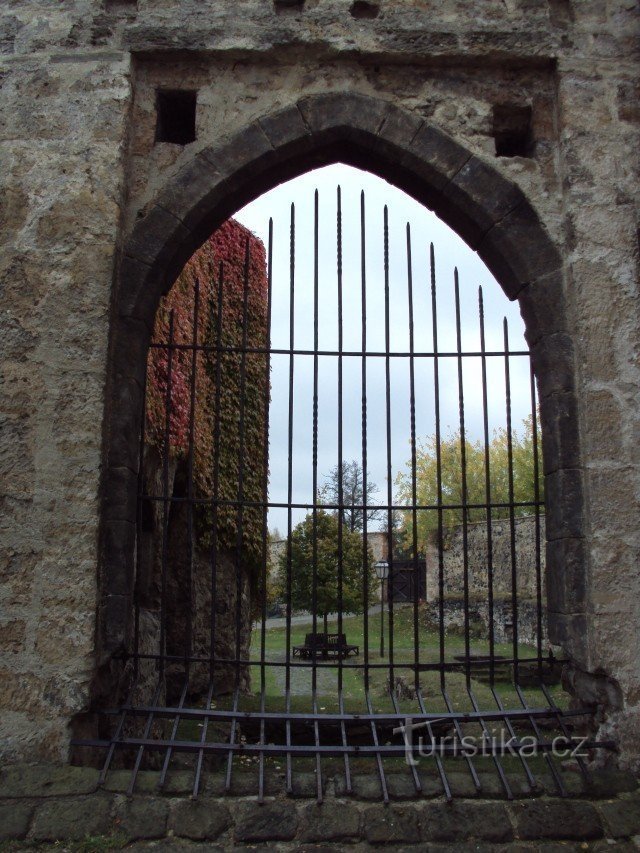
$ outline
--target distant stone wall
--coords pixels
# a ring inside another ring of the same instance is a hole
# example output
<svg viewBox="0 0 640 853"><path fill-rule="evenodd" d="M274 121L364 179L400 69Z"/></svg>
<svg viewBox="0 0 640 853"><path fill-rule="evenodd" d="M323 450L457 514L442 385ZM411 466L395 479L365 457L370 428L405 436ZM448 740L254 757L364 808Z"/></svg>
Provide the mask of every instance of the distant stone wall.
<svg viewBox="0 0 640 853"><path fill-rule="evenodd" d="M493 624L493 638L496 643L512 643L514 636L514 611L510 598L501 597L494 600L492 620L488 601L484 598L473 597L469 602L468 612L468 624L465 617L464 600L462 596L445 598L443 604L445 634L463 635L467 624L471 638L487 642L490 637ZM518 640L520 644L533 646L537 644L538 631L537 627L538 611L536 602L530 599L521 599L517 605L517 616ZM439 631L440 617L439 601L425 602L422 612L423 623L428 630L435 632ZM542 613L542 642L547 645L546 614Z"/></svg>
<svg viewBox="0 0 640 853"><path fill-rule="evenodd" d="M486 522L468 523L467 528L467 552L469 592L486 597L489 587L489 564L492 563L492 588L496 596L510 596L512 589L512 546L510 522L508 518L492 521L491 528L492 547L489 551L489 534ZM537 578L539 572L543 603L545 599L545 515L539 516L539 527L534 515L516 518L514 527L516 587L519 598L535 597L537 593ZM446 530L443 554L443 570L445 595L450 596L462 593L464 585L464 533L462 525ZM437 549L432 547L427 558L427 599L432 600L438 595L439 562ZM536 539L539 535L539 565L536 556Z"/></svg>

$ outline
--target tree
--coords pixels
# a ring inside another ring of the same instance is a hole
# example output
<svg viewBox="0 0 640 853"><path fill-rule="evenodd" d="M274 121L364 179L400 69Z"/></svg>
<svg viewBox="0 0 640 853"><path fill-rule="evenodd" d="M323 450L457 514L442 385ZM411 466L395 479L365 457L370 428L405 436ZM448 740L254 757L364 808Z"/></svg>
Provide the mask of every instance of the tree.
<svg viewBox="0 0 640 853"><path fill-rule="evenodd" d="M512 437L513 502L531 502L535 500L534 447L532 417L523 420L524 430L521 434L514 430ZM442 505L463 505L462 451L460 433L456 432L441 441L440 448ZM416 457L416 482L417 504L437 506L438 502L437 449L435 436L431 436L423 442L418 442ZM505 428L495 431L489 446L489 458L491 503L509 503L508 435ZM487 502L486 489L485 449L483 441L472 442L467 439L464 444L466 468L466 503L483 505ZM438 512L434 510L417 510L418 546L422 554L438 527ZM412 504L412 476L409 462L406 471L399 474L396 480L398 503ZM449 527L459 524L463 517L463 509L443 510L443 525ZM486 519L486 508L466 507L466 521L481 521ZM402 513L407 534L405 539L411 542L412 512L407 510ZM492 518L505 518L509 516L509 507L492 508ZM517 506L514 510L516 517L532 513L532 506ZM543 480L539 476L539 498L543 500ZM537 444L541 448L541 439L538 431Z"/></svg>
<svg viewBox="0 0 640 853"><path fill-rule="evenodd" d="M291 570L291 607L297 609L315 610L316 614L323 617L326 631L327 615L340 610L344 613L355 614L362 613L365 607L364 592L365 572L368 582L368 594L367 606L373 602L376 585L373 566L373 557L369 549L363 555L363 540L360 534L343 526L341 548L339 550L339 527L337 515L318 509L315 520L311 512L293 530L287 547L280 556L278 570L278 585L286 593L290 550ZM342 559L342 590L340 595L338 582L339 568L339 552ZM314 594L314 573L315 577L315 599Z"/></svg>
<svg viewBox="0 0 640 853"><path fill-rule="evenodd" d="M330 505L341 505L342 509L338 511L342 515L343 523L351 532L364 530L364 510L357 508L367 505L366 518L368 522L380 518L381 510L369 507L369 503L374 505L375 497L378 491L377 485L371 481L367 481L366 502L364 498L364 479L362 467L355 459L350 462L342 461L342 485L340 481L340 465L336 465L327 477L325 483L320 490L319 496L321 504ZM342 500L340 493L340 484L342 487Z"/></svg>

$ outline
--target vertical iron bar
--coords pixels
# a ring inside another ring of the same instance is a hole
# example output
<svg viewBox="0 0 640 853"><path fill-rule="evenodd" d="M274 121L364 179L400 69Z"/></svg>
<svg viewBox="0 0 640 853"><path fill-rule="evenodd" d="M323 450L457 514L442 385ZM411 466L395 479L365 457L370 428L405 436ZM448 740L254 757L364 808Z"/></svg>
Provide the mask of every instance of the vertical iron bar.
<svg viewBox="0 0 640 853"><path fill-rule="evenodd" d="M234 750L230 749L228 753L225 786L225 791L230 793L232 782L233 758ZM237 717L234 716L231 724L229 740L229 745L234 746L236 742L237 724ZM235 688L233 699L233 705L232 709L234 713L238 711L239 697L240 692L238 687Z"/></svg>
<svg viewBox="0 0 640 853"><path fill-rule="evenodd" d="M537 402L535 376L532 363L529 356L531 400L533 468L534 493L535 541L535 562L536 600L538 675L542 682L542 587L541 552L540 496L539 459L537 413Z"/></svg>
<svg viewBox="0 0 640 853"><path fill-rule="evenodd" d="M393 525L393 509L392 455L391 416L390 341L389 241L388 208L385 204L383 216L384 272L385 332L385 389L386 411L387 503L387 537L388 559L387 599L389 618L389 690L394 691L394 640L393 607L394 584Z"/></svg>
<svg viewBox="0 0 640 853"><path fill-rule="evenodd" d="M438 340L437 299L434 245L430 242L430 275L432 319L434 387L435 440L438 519L437 538L438 559L439 635L440 687L444 692L446 683L445 674L445 635L444 594L444 552L442 474L440 411Z"/></svg>
<svg viewBox="0 0 640 853"><path fill-rule="evenodd" d="M492 758L502 785L506 796L509 800L513 799L513 794L504 770L497 754L494 751ZM479 706L469 684L467 686L467 692L473 708L475 712L480 712ZM483 735L483 739L487 742L490 737L490 733L484 719L480 716L479 721Z"/></svg>
<svg viewBox="0 0 640 853"><path fill-rule="evenodd" d="M170 745L166 751L161 772L158 783L158 788L161 790L165 783L173 749ZM180 713L175 716L173 723L170 740L173 742L176 738L180 720ZM186 698L188 687L188 680L185 680L180 696L178 708L183 708Z"/></svg>
<svg viewBox="0 0 640 853"><path fill-rule="evenodd" d="M441 757L438 753L437 748L432 750L436 765L443 787L447 801L451 802L452 798L451 790L448 778L444 769ZM427 714L421 690L417 690L416 695L418 701L421 714ZM431 724L427 721L427 728L431 744L435 744L435 739Z"/></svg>
<svg viewBox="0 0 640 853"><path fill-rule="evenodd" d="M407 254L407 279L409 323L409 343L410 399L410 429L411 463L412 513L412 543L414 588L413 603L414 673L414 687L417 692L420 688L419 677L420 654L418 601L420 596L417 518L417 467L416 434L415 375L414 342L414 319L412 265L411 236L410 226L408 222L406 226Z"/></svg>
<svg viewBox="0 0 640 853"><path fill-rule="evenodd" d="M368 488L367 427L367 327L366 270L366 214L364 189L360 197L360 252L361 274L361 349L362 353L361 366L361 403L362 419L361 430L362 452L363 490L363 608L364 650L364 690L368 694L370 684L369 673L369 622L368 618L369 600L368 542L367 494ZM381 609L383 603L381 598Z"/></svg>
<svg viewBox="0 0 640 853"><path fill-rule="evenodd" d="M544 683L541 683L540 687L550 707L554 712L559 726L563 734L567 740L571 740L571 735L562 717L562 711L558 707L549 691ZM577 762L580 768L582 774L585 779L589 779L589 773L586 765L582 757L577 756ZM523 698L521 693L520 694L521 702Z"/></svg>
<svg viewBox="0 0 640 853"><path fill-rule="evenodd" d="M474 785L479 792L481 789L481 783L474 765L469 755L465 752L465 759ZM453 713L453 707L449 696L445 688L441 688L441 693L449 713ZM463 738L463 732L457 717L452 720L456 735L459 741L462 742Z"/></svg>
<svg viewBox="0 0 640 853"><path fill-rule="evenodd" d="M463 597L464 619L465 667L465 673L467 686L469 690L471 677L470 670L470 653L469 594L468 526L468 508L466 453L466 438L464 404L463 372L460 304L458 271L455 267L454 277L457 356L458 389L459 401L459 415L461 466L461 493L463 548Z"/></svg>
<svg viewBox="0 0 640 853"><path fill-rule="evenodd" d="M519 759L523 767L529 786L533 789L536 785L536 781L523 754L519 750L518 755ZM504 722L510 737L515 740L517 738L516 733L509 717L505 714ZM504 706L494 685L490 685L490 689L498 708L502 711L504 710ZM548 764L548 755L546 759Z"/></svg>
<svg viewBox="0 0 640 853"><path fill-rule="evenodd" d="M514 681L517 688L518 682L518 610L517 587L517 565L514 496L513 447L511 401L508 324L505 316L503 324L504 336L505 390L508 469L508 491L509 513L511 560L512 605L513 637Z"/></svg>
<svg viewBox="0 0 640 853"><path fill-rule="evenodd" d="M285 689L286 699L285 703L286 713L290 713L291 669L291 608L292 586L292 550L291 545L292 521L293 483L292 477L293 449L294 376L294 349L295 345L294 324L295 302L295 206L292 202L290 214L290 281L289 344L290 348L289 361L288 441L288 486L287 531L286 592L286 648ZM291 754L289 751L286 755L286 788L288 793L292 793L292 765ZM285 723L287 745L291 745L291 725L288 718Z"/></svg>
<svg viewBox="0 0 640 853"><path fill-rule="evenodd" d="M192 792L193 797L197 797L199 792L204 754L204 749L200 749L197 754L196 767L193 787ZM200 740L203 745L206 743L208 730L209 716L203 717L201 737ZM208 711L211 707L214 684L210 681L205 702L205 709Z"/></svg>
<svg viewBox="0 0 640 853"><path fill-rule="evenodd" d="M416 792L421 793L422 789L421 781L417 771L416 763L410 763L410 768ZM394 712L398 714L400 713L400 708L397 697L396 692L392 690L391 696Z"/></svg>
<svg viewBox="0 0 640 853"><path fill-rule="evenodd" d="M389 803L389 797L387 783L380 752L375 752L376 760L384 803ZM375 747L379 747L379 739L375 719L370 720L373 744ZM374 714L369 692L365 691L366 706L368 714Z"/></svg>
<svg viewBox="0 0 640 853"><path fill-rule="evenodd" d="M487 531L487 559L488 593L489 647L489 658L490 684L492 689L495 681L495 636L494 613L493 542L492 513L491 504L492 495L491 484L490 442L488 416L488 396L484 310L482 286L478 289L481 356L483 417L485 480L486 521Z"/></svg>
<svg viewBox="0 0 640 853"><path fill-rule="evenodd" d="M319 332L318 326L319 292L319 262L318 258L319 240L319 196L317 188L314 193L313 260L313 385L312 434L312 480L313 502L312 518L313 523L312 560L312 617L314 640L317 634L318 548L317 522L318 488L318 410ZM314 715L317 714L317 657L314 649L312 657L312 707ZM316 768L317 797L319 803L322 799L322 784L320 755L317 751L315 756ZM314 719L314 729L315 745L319 746L319 733L318 722ZM324 619L326 625L327 615L325 608Z"/></svg>
<svg viewBox="0 0 640 853"><path fill-rule="evenodd" d="M192 653L192 627L193 615L192 606L193 584L194 541L193 506L194 497L193 486L193 471L195 432L196 369L197 365L197 328L199 313L200 283L196 276L194 288L194 299L192 347L192 355L190 387L189 435L187 497L187 538L188 588L187 627L185 634L184 659L184 670L185 680L180 700L180 708L185 701L188 688L190 667L189 658ZM164 780L173 749L169 747L165 754L163 770L160 784L164 784ZM177 716L174 722L172 740L176 738L180 717Z"/></svg>
<svg viewBox="0 0 640 853"><path fill-rule="evenodd" d="M342 223L341 189L338 185L337 190L337 289L338 311L338 440L338 502L339 506L338 517L338 632L340 641L343 630L343 523L343 372L343 288ZM343 688L343 668L342 653L338 655L338 697L340 713L344 713ZM345 752L344 761L346 790L351 793L351 784L349 758ZM342 743L345 747L347 743L345 724L343 720L341 726ZM367 541L363 526L363 547L367 556L368 551ZM363 575L367 574L368 561L363 562ZM367 502L363 494L363 505Z"/></svg>
<svg viewBox="0 0 640 853"><path fill-rule="evenodd" d="M138 748L127 791L127 795L131 796L135 788L135 784L145 748L142 744ZM154 717L154 713L150 711L143 732L143 739L148 739L150 735ZM163 686L163 680L159 679L152 701L152 706L157 706L158 702Z"/></svg>
<svg viewBox="0 0 640 853"><path fill-rule="evenodd" d="M124 708L121 712L116 728L109 745L104 763L100 771L98 779L98 786L103 786L116 748L116 742L120 739L127 715L127 712ZM124 704L125 708L131 704L134 695L137 688L137 682L134 680L128 693L127 698Z"/></svg>
<svg viewBox="0 0 640 853"><path fill-rule="evenodd" d="M245 250L243 289L242 332L242 339L240 365L240 374L238 438L239 445L238 486L238 505L236 519L236 557L235 561L236 579L236 606L235 679L236 711L240 690L241 631L242 623L242 598L243 588L242 565L244 510L245 439L246 368L248 340L248 306L250 259L250 242L247 236ZM230 749L227 761L227 791L230 787L234 751ZM232 738L235 733L236 719L234 718L232 725Z"/></svg>
<svg viewBox="0 0 640 853"><path fill-rule="evenodd" d="M568 795L561 776L552 757L546 749L543 754L553 777L560 796L565 797ZM538 743L544 739L535 718L531 716L528 719ZM528 708L526 699L519 686L516 681L514 687L522 706L526 711ZM561 726L564 735L567 737L568 733L561 720L559 714L557 718ZM547 699L552 704L551 700L546 691L544 685L541 685ZM584 774L584 765L582 768Z"/></svg>

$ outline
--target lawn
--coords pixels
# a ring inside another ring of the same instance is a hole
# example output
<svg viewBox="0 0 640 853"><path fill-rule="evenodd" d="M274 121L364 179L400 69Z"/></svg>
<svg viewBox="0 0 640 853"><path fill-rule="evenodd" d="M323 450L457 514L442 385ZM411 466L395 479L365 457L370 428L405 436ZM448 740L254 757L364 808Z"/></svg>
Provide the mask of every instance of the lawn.
<svg viewBox="0 0 640 853"><path fill-rule="evenodd" d="M389 690L389 656L388 629L386 625L385 656L380 658L380 614L369 615L369 654L364 658L364 620L362 616L344 617L342 628L349 643L360 645L360 655L339 665L320 661L315 667L310 660L290 669L289 692L289 710L298 713L313 712L312 687L315 680L317 711L331 713L339 710L339 683L345 712L360 713L367 710L364 669L353 665L369 663L369 697L372 709L377 712L398 711L409 714L419 713L419 707L415 697L397 700L397 709ZM269 712L286 710L286 667L275 665L287 663L286 628L272 627L265 630L265 666L252 666L251 692L237 697L239 711L255 711L261 708L261 679L264 678L264 709ZM452 711L473 711L473 698L481 711L495 711L500 701L505 708L522 708L521 698L510 681L495 682L495 695L488 684L472 678L469 691L464 672L447 672L445 678L446 693ZM398 608L394 620L394 663L397 675L402 675L409 687L413 685L413 670L401 666L414 662L414 631L412 606ZM448 710L441 688L439 671L420 672L420 686L427 713L440 713ZM440 656L438 635L419 628L418 637L421 663L437 662ZM242 718L236 735L250 743L259 740L258 724ZM446 637L445 660L451 662L454 655L464 653L463 637L451 635ZM540 689L529 688L521 691L529 707L547 707L548 703ZM296 756L293 761L296 771L315 775L319 769L315 758ZM265 733L267 742L284 742L284 722L271 721ZM229 723L211 724L205 736L207 740L228 739ZM306 634L313 630L310 624L292 625L290 646L303 643ZM180 734L187 739L200 739L202 723L183 721ZM252 634L251 660L260 661L262 630L257 625ZM256 770L259 760L255 755L237 756L234 764L239 769ZM341 772L342 758L326 756L322 758L323 773ZM352 769L367 775L375 770L371 758L352 759ZM462 725L458 734L482 736L483 724L469 722ZM406 772L404 757L385 758L385 769ZM266 759L266 766L278 775L283 773L284 757L274 756ZM212 706L218 710L230 709L235 701L230 695L216 698ZM505 731L503 723L487 721L485 731L494 737ZM566 697L557 685L549 690L559 707L566 707ZM471 654L487 654L488 643L473 639ZM390 725L377 725L382 744L393 738ZM513 724L519 734L532 734L531 724L525 719ZM512 645L502 644L495 647L496 656L512 657ZM535 649L520 645L518 655L523 658L534 657ZM501 762L506 766L520 767L519 759L508 756ZM321 742L338 735L337 729L333 737L323 726ZM461 759L451 759L451 767L467 767ZM225 765L226 759L220 755L212 764ZM332 622L329 630L337 632L337 624ZM349 729L348 740L352 742L353 729ZM533 761L543 766L542 756ZM546 735L551 736L551 729L546 726Z"/></svg>
<svg viewBox="0 0 640 853"><path fill-rule="evenodd" d="M311 710L312 687L315 680L318 708L329 711L338 710L339 683L346 711L361 711L366 705L364 664L368 664L369 694L375 710L393 710L389 689L390 647L388 621L385 626L385 656L380 657L380 616L376 613L368 616L368 654L365 658L363 616L347 616L342 619L342 630L346 635L348 643L360 646L360 655L345 660L341 665L319 660L316 666L309 660L302 666L291 667L289 684L291 709ZM265 697L268 710L284 709L287 681L285 663L287 658L286 631L285 627L270 627L265 632L265 664L264 671ZM397 607L394 612L393 651L394 677L400 677L412 688L414 678L412 668L405 665L414 663L414 638L413 607L409 605ZM442 695L439 671L420 672L419 681L422 695L429 711L446 711L446 705ZM446 672L445 685L452 707L458 710L471 710L473 706L467 688L464 672ZM419 626L418 631L419 663L438 663L440 657L439 636ZM482 709L496 709L496 700L487 684L472 678L471 684L472 694ZM496 681L495 691L506 706L519 707L520 701L512 684ZM452 662L455 655L464 654L464 638L453 634L445 637L445 662ZM254 705L261 688L261 666L252 666L252 695L243 697L242 706L248 709ZM291 646L304 643L305 635L312 630L312 623L291 625ZM252 634L251 660L260 660L261 628L257 625ZM529 704L539 706L543 699L541 691L527 689L524 693ZM488 642L474 639L471 643L471 654L488 654ZM496 643L495 655L513 657L513 645ZM517 653L520 658L535 657L535 648L519 645ZM399 701L401 709L415 708L415 701ZM553 687L552 692L557 701L562 702L563 692ZM330 623L330 631L337 631L337 622ZM319 619L317 629L323 630ZM299 664L299 658L290 659Z"/></svg>

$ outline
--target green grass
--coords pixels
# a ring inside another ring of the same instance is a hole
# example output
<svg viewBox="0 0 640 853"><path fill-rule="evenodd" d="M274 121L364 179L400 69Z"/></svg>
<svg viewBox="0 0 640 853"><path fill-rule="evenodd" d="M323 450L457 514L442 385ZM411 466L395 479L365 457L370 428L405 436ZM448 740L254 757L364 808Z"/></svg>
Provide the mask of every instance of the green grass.
<svg viewBox="0 0 640 853"><path fill-rule="evenodd" d="M374 614L368 617L369 649L366 657L364 646L364 619L363 615L343 617L342 628L349 644L360 645L360 654L340 664L319 660L316 667L310 661L290 669L289 711L296 713L312 712L312 688L315 680L318 712L339 712L339 687L341 683L344 711L354 713L366 711L365 670L353 664L368 664L369 699L375 713L396 711L389 687L389 645L388 622L385 626L385 656L380 656L380 615ZM265 666L251 666L251 692L239 696L238 709L242 711L258 711L261 704L261 680L264 673L265 711L273 712L286 710L286 667L273 664L285 664L287 659L287 636L285 627L272 627L264 631ZM402 676L409 687L414 684L413 669L401 665L414 663L414 627L412 606L398 607L394 615L394 674ZM489 685L472 678L468 686L480 710L498 710L496 695L505 708L522 708L521 701L512 683L496 681L493 693ZM451 709L458 712L474 710L464 671L446 672L444 682ZM448 710L442 691L439 670L419 673L419 684L427 712L440 713ZM440 662L439 634L418 627L419 663ZM455 655L465 653L464 637L451 634L445 637L444 662L452 662ZM529 708L546 708L548 703L541 690L528 687L522 691ZM290 647L303 643L312 626L306 623L291 626ZM259 662L261 655L262 631L258 625L252 633L251 659ZM181 725L181 737L200 739L201 725L185 721ZM226 737L228 722L210 726L207 739ZM559 707L566 707L568 697L558 685L548 689ZM414 713L418 711L416 699L403 699L398 702L399 712ZM233 704L233 696L219 696L211 706L219 710L229 710ZM473 639L470 650L472 654L488 654L488 641ZM513 645L496 643L495 654L508 658L513 657ZM517 650L519 658L535 657L535 649L521 644ZM487 730L497 736L502 723L488 721ZM479 734L479 723L469 723L462 729ZM329 624L329 631L337 631L337 622ZM242 760L249 765L257 759L248 758ZM322 621L318 620L317 630L322 631ZM403 765L403 759L397 759L398 768Z"/></svg>
<svg viewBox="0 0 640 853"><path fill-rule="evenodd" d="M390 640L388 619L385 625L385 656L380 656L380 614L369 614L368 619L368 653L365 657L363 616L349 616L342 619L342 630L346 635L348 643L360 646L360 655L345 660L341 666L320 660L315 668L309 660L307 666L291 668L291 709L310 710L314 669L319 707L327 711L338 710L338 689L341 678L343 698L346 710L362 710L365 704L365 671L353 665L369 663L368 676L370 697L377 710L393 710L389 689ZM413 619L413 609L410 605L397 607L394 613L393 638L393 659L396 676L401 676L409 685L413 685L413 671L402 664L413 664L415 639ZM286 685L284 666L270 666L264 666L265 693L268 709L283 709ZM446 688L453 707L458 710L472 709L464 672L447 672L445 678ZM420 687L429 710L446 711L441 692L439 671L420 672ZM287 655L286 628L277 627L265 630L265 659L270 662L285 663ZM437 663L440 659L439 635L419 626L417 636L420 664ZM475 698L484 709L496 708L496 701L488 685L472 678L471 687ZM464 638L450 633L445 638L444 661L453 662L454 656L465 653ZM255 665L252 669L252 696L243 696L242 707L248 710L255 706L261 684L261 668ZM504 703L516 708L520 703L512 684L496 682L495 690ZM303 644L305 637L311 630L311 623L291 626L290 646ZM254 629L252 637L251 658L259 661L262 637L259 625ZM489 654L489 641L473 639L469 648L472 654ZM496 644L494 654L508 658L513 656L513 644ZM535 648L519 644L517 652L520 658L535 657ZM527 701L534 705L543 701L541 691L526 690ZM556 701L561 702L564 694L557 688L551 688ZM329 625L330 631L337 631L337 621ZM322 621L318 620L317 630L322 630Z"/></svg>

